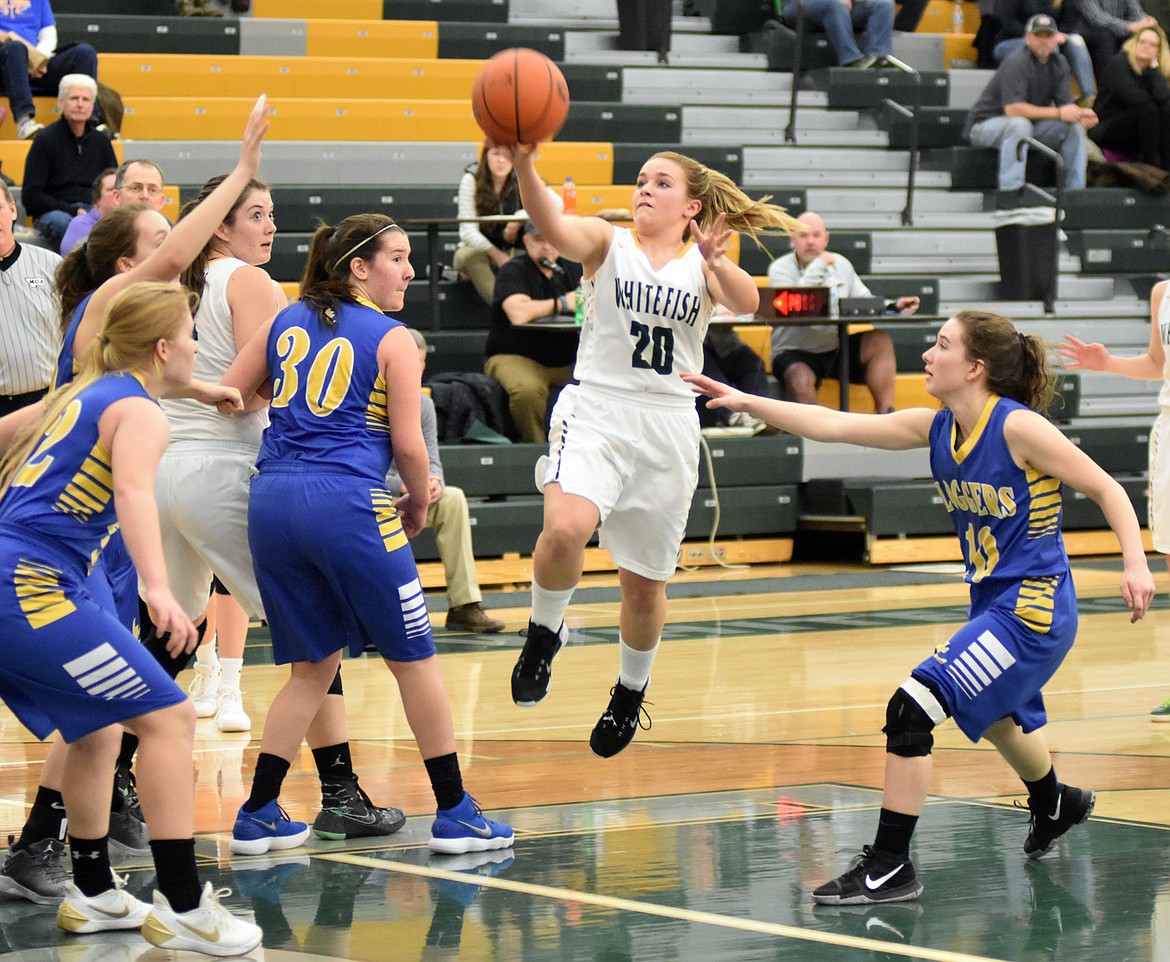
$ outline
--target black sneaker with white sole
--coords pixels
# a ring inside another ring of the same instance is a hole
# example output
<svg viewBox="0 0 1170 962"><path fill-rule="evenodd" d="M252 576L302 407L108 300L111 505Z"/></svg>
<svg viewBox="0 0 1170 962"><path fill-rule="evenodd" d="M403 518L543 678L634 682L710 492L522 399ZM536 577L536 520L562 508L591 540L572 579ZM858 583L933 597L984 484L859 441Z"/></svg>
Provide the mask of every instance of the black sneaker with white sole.
<svg viewBox="0 0 1170 962"><path fill-rule="evenodd" d="M852 905L910 901L919 897L925 888L917 877L912 863L908 857L878 851L870 846L866 846L843 875L815 889L812 896L816 903L830 905Z"/></svg>
<svg viewBox="0 0 1170 962"><path fill-rule="evenodd" d="M333 840L365 837L388 836L398 831L405 823L405 814L397 808L384 808L374 805L354 777L323 781L322 787L322 809L313 823L313 833L319 838Z"/></svg>
<svg viewBox="0 0 1170 962"><path fill-rule="evenodd" d="M19 850L12 849L13 837L9 836L10 848L0 870L0 894L25 899L40 905L58 904L65 898L69 877L64 866L65 848L63 843L55 839L45 839Z"/></svg>
<svg viewBox="0 0 1170 962"><path fill-rule="evenodd" d="M1095 793L1091 790L1061 784L1055 805L1051 811L1038 811L1030 798L1027 805L1031 813L1028 835L1024 844L1024 852L1029 858L1038 859L1050 852L1056 841L1073 827L1086 821L1095 807Z"/></svg>
<svg viewBox="0 0 1170 962"><path fill-rule="evenodd" d="M526 640L512 673L511 686L514 703L522 707L533 707L546 696L551 683L551 662L562 646L560 634L530 621L524 633Z"/></svg>

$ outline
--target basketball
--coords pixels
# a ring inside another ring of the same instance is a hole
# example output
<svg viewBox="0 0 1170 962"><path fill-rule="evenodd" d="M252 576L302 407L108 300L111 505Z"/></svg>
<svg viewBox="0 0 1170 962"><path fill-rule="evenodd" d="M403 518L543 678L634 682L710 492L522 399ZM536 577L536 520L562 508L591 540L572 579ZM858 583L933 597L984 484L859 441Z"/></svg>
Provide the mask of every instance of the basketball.
<svg viewBox="0 0 1170 962"><path fill-rule="evenodd" d="M519 143L534 144L551 139L559 132L567 117L569 106L568 87L563 75L555 63L543 54L528 48L512 48L497 53L486 63L474 82L472 94L472 111L477 123L491 141L504 145Z"/></svg>

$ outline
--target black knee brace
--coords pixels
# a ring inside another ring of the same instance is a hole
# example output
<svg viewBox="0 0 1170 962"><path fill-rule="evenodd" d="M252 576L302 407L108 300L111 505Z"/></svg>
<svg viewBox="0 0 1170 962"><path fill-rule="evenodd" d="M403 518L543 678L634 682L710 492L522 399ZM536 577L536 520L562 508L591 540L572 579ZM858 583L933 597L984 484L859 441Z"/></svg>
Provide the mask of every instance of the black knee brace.
<svg viewBox="0 0 1170 962"><path fill-rule="evenodd" d="M166 645L170 638L170 632L165 633L160 636L153 627L150 636L144 639L142 643L172 679L187 667L194 656L195 651L181 653L177 656L171 656L166 649ZM205 618L196 625L198 638L197 645L202 643L207 629L207 620Z"/></svg>
<svg viewBox="0 0 1170 962"><path fill-rule="evenodd" d="M885 726L882 731L887 735L886 749L887 753L909 758L929 756L934 742L932 731L935 724L925 710L900 686L888 702Z"/></svg>
<svg viewBox="0 0 1170 962"><path fill-rule="evenodd" d="M340 665L326 694L329 695L344 695L343 689Z"/></svg>

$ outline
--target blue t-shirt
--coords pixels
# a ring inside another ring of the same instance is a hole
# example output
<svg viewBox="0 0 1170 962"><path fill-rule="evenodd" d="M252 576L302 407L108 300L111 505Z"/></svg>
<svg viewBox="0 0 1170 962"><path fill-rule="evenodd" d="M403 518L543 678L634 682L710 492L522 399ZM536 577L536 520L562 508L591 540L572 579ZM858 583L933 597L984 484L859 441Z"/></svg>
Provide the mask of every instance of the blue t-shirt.
<svg viewBox="0 0 1170 962"><path fill-rule="evenodd" d="M392 456L387 412L386 385L377 359L378 346L389 331L401 324L369 306L343 302L336 308L334 328L322 324L314 307L300 301L277 314L266 346L273 396L269 411L270 425L265 431L257 464L259 470L278 465L298 465L308 470L355 475L383 486Z"/></svg>
<svg viewBox="0 0 1170 962"><path fill-rule="evenodd" d="M9 32L14 32L35 46L40 30L56 24L48 0L0 0L0 29Z"/></svg>

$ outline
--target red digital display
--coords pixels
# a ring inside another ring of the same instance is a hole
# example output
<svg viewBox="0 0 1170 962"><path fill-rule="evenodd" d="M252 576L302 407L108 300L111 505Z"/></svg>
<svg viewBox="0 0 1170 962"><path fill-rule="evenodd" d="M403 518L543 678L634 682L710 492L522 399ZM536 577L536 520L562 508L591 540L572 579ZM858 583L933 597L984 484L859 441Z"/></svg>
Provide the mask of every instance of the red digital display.
<svg viewBox="0 0 1170 962"><path fill-rule="evenodd" d="M790 318L799 317L829 317L829 290L825 287L805 287L801 288L782 288L775 291L772 303L778 317Z"/></svg>

